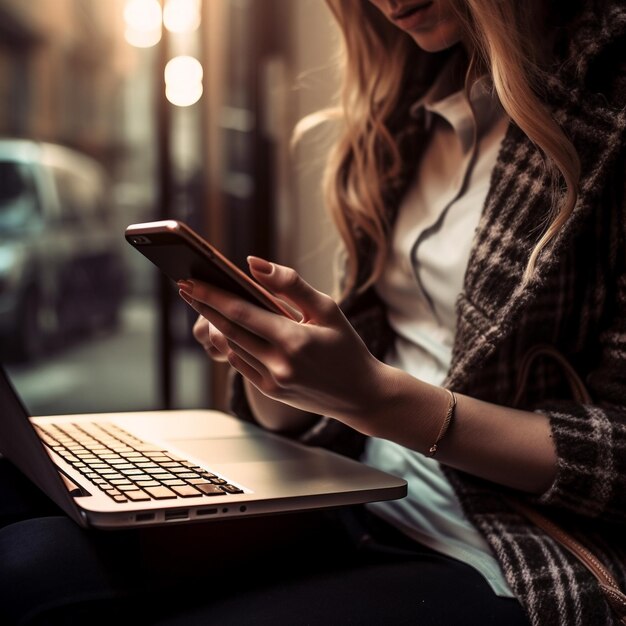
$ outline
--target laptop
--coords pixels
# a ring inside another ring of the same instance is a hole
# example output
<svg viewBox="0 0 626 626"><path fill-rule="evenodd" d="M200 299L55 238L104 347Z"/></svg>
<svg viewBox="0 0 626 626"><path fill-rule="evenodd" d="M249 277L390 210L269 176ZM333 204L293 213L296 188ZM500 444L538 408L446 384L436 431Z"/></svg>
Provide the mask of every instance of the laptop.
<svg viewBox="0 0 626 626"><path fill-rule="evenodd" d="M143 412L82 414L33 417L29 416L5 369L0 365L0 453L13 463L80 526L107 529L194 522L299 511L402 498L407 494L406 481L325 449L310 447L269 432L222 412L213 410L172 410Z"/></svg>

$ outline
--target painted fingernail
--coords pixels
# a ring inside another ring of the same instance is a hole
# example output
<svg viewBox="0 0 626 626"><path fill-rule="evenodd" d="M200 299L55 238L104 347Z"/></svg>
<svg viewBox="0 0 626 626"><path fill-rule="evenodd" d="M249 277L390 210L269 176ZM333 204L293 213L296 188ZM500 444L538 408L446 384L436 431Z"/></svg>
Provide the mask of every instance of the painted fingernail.
<svg viewBox="0 0 626 626"><path fill-rule="evenodd" d="M193 292L193 283L189 281L185 280L178 280L177 284L180 290L188 294L192 294Z"/></svg>
<svg viewBox="0 0 626 626"><path fill-rule="evenodd" d="M187 303L191 306L193 306L193 302L191 298L181 289L180 291L179 289L179 296Z"/></svg>
<svg viewBox="0 0 626 626"><path fill-rule="evenodd" d="M274 268L273 264L265 260L258 257L252 256L248 256L247 259L249 265L252 270L265 274L271 274Z"/></svg>

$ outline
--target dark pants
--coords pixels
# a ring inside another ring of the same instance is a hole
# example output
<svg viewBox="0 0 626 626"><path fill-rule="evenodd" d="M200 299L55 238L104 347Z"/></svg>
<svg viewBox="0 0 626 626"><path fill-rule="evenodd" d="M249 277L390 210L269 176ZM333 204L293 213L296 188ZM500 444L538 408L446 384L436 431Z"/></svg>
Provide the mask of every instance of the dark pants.
<svg viewBox="0 0 626 626"><path fill-rule="evenodd" d="M398 625L529 625L517 600L496 597L484 579L472 568L408 540L389 526L359 508L211 522L183 526L111 532L81 529L59 511L6 461L0 459L0 623L8 625L147 624L163 626L226 625Z"/></svg>

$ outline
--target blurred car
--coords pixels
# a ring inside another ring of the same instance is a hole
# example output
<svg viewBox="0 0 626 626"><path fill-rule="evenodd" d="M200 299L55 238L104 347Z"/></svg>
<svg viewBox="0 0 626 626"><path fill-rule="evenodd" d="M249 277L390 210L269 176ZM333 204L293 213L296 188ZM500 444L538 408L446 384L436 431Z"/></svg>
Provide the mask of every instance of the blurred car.
<svg viewBox="0 0 626 626"><path fill-rule="evenodd" d="M117 321L125 290L125 275L122 250L123 237L113 229L107 196L110 186L105 172L98 162L73 150L54 144L24 140L0 139L0 357L5 358L33 359L44 353L49 347L81 336L96 328L109 327Z"/></svg>

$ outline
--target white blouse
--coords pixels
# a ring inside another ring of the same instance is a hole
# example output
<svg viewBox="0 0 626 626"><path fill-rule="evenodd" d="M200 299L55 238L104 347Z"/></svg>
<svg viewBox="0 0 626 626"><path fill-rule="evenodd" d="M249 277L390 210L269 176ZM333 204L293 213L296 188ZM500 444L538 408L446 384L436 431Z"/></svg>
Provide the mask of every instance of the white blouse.
<svg viewBox="0 0 626 626"><path fill-rule="evenodd" d="M385 361L428 383L441 385L449 369L456 325L455 302L461 290L473 238L489 188L491 174L509 121L485 77L474 84L468 97L463 89L449 95L454 63L448 65L427 95L413 107L425 109L429 142L413 182L400 207L386 268L376 287L387 308L389 322L398 336ZM465 516L451 485L436 460L386 440L370 438L366 448L364 462L406 479L409 486L408 496L402 499L368 505L372 511L421 543L476 568L500 597L513 595L488 544Z"/></svg>

